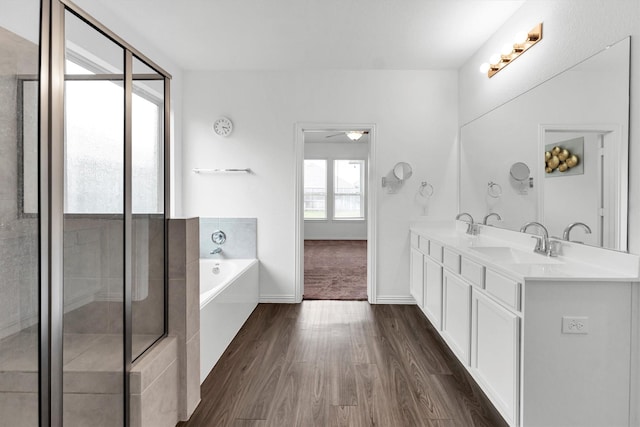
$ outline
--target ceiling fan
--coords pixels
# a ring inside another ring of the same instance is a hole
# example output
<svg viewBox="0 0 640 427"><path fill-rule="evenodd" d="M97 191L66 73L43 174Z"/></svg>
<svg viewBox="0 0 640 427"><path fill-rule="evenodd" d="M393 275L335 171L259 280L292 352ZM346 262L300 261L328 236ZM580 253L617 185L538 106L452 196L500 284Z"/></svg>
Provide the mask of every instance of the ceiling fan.
<svg viewBox="0 0 640 427"><path fill-rule="evenodd" d="M369 133L369 131L343 131L345 132L341 132L334 134L325 136L325 138L330 138L341 135L346 135L350 140L355 141L359 140L362 136Z"/></svg>

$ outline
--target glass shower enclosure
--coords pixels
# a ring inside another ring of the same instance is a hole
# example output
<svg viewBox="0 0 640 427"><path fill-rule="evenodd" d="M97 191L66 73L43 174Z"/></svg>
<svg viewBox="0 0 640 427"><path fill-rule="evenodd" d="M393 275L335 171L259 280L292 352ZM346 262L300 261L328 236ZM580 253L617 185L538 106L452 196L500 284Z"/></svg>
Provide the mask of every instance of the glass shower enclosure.
<svg viewBox="0 0 640 427"><path fill-rule="evenodd" d="M72 3L64 0L26 0L22 2L0 0L5 20L0 16L0 162L0 338L0 424L19 426L108 426L129 425L128 374L134 361L167 332L166 270L166 242L169 99L170 75Z"/></svg>

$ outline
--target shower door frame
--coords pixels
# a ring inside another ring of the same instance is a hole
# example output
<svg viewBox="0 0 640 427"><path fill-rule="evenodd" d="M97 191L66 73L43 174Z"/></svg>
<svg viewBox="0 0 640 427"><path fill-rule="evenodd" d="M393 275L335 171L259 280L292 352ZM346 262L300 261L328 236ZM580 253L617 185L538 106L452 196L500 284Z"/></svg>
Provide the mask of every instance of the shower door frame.
<svg viewBox="0 0 640 427"><path fill-rule="evenodd" d="M164 130L163 141L164 163L164 260L168 259L168 220L170 213L170 74L158 65L69 0L41 0L40 32L39 145L39 211L40 253L39 408L39 426L63 426L63 284L64 162L65 11L69 11L124 50L124 104L124 261L123 344L123 425L128 426L130 422L130 395L129 376L132 364L132 222L132 154L132 102L133 82L132 65L134 57L154 69L164 80ZM167 273L165 268L164 281L164 333L156 342L167 335L168 325L168 294Z"/></svg>

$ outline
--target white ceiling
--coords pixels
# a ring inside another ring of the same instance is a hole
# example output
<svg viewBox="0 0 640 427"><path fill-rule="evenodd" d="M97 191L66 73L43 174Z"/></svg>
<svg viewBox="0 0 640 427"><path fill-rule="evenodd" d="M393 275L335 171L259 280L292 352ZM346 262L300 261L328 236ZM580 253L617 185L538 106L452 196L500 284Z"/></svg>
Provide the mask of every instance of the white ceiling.
<svg viewBox="0 0 640 427"><path fill-rule="evenodd" d="M189 70L294 69L458 69L525 1L523 0L226 0L111 0L104 4L118 17L136 29L183 68Z"/></svg>

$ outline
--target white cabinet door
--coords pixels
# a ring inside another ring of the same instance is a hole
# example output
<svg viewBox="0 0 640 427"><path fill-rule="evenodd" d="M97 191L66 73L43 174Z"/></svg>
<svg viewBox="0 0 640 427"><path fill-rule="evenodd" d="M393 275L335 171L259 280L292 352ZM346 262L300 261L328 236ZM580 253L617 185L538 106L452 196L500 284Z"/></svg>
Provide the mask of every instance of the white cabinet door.
<svg viewBox="0 0 640 427"><path fill-rule="evenodd" d="M470 335L471 325L470 321L471 311L471 286L457 276L452 274L444 269L443 292L443 324L442 335L446 342L463 364L469 365L470 349Z"/></svg>
<svg viewBox="0 0 640 427"><path fill-rule="evenodd" d="M428 257L424 257L424 311L426 315L436 329L441 330L442 320L442 307L443 285L442 266L432 260Z"/></svg>
<svg viewBox="0 0 640 427"><path fill-rule="evenodd" d="M496 407L512 426L518 418L519 386L519 347L520 322L518 317L489 298L474 289L472 296L472 347L471 368L474 375Z"/></svg>
<svg viewBox="0 0 640 427"><path fill-rule="evenodd" d="M410 265L410 292L421 309L423 308L423 283L424 279L423 266L423 254L415 248L411 248Z"/></svg>

